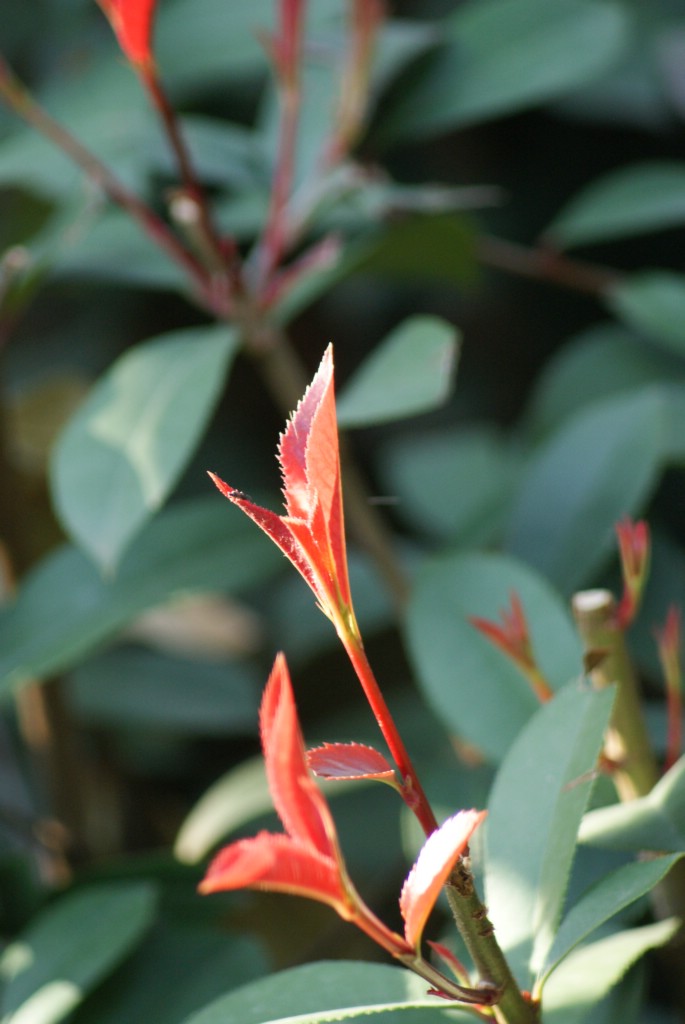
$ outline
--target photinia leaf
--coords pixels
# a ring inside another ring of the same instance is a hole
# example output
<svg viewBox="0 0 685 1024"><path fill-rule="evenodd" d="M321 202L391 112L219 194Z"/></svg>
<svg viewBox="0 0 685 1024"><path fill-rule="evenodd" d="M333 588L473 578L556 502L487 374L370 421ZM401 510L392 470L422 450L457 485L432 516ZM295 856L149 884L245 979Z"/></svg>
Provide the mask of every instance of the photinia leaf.
<svg viewBox="0 0 685 1024"><path fill-rule="evenodd" d="M665 876L682 855L676 854L624 865L592 886L570 910L562 922L539 974L536 989L544 985L546 979L558 966L565 957L595 930L622 910L652 890Z"/></svg>
<svg viewBox="0 0 685 1024"><path fill-rule="evenodd" d="M132 63L139 65L147 65L152 63L153 59L151 48L152 26L156 0L97 0L111 23L123 52Z"/></svg>
<svg viewBox="0 0 685 1024"><path fill-rule="evenodd" d="M453 326L435 316L415 316L406 320L388 335L363 363L348 382L338 398L338 418L342 428L359 427L414 416L440 406L448 399L452 389L458 351L459 333Z"/></svg>
<svg viewBox="0 0 685 1024"><path fill-rule="evenodd" d="M665 945L679 929L681 922L672 918L642 927L618 932L578 948L565 958L549 978L544 991L544 1024L582 1024L592 1007L602 999L621 979L630 967L649 950Z"/></svg>
<svg viewBox="0 0 685 1024"><path fill-rule="evenodd" d="M394 770L382 754L370 746L354 742L348 743L326 743L319 747L307 751L307 763L311 771L319 777L332 780L357 779L374 779L392 784L397 779Z"/></svg>
<svg viewBox="0 0 685 1024"><path fill-rule="evenodd" d="M685 222L685 163L654 161L623 167L592 182L568 202L545 231L544 236L555 244L565 247L605 241L676 226Z"/></svg>
<svg viewBox="0 0 685 1024"><path fill-rule="evenodd" d="M98 983L112 971L141 940L155 917L156 890L147 883L122 884L110 882L64 894L43 910L16 940L4 949L0 962L0 977L4 985L0 1005L3 1021L30 1024L54 1024L71 1016L74 1009Z"/></svg>
<svg viewBox="0 0 685 1024"><path fill-rule="evenodd" d="M88 398L66 427L56 445L51 467L51 483L56 509L65 528L104 571L112 572L134 535L163 503L186 465L216 404L238 345L236 333L224 327L201 327L174 332L133 347L117 360L93 388Z"/></svg>
<svg viewBox="0 0 685 1024"><path fill-rule="evenodd" d="M667 270L654 270L636 273L620 280L605 292L605 301L610 310L629 326L661 346L682 355L685 351L685 276Z"/></svg>
<svg viewBox="0 0 685 1024"><path fill-rule="evenodd" d="M405 970L380 964L339 961L308 964L275 973L227 994L186 1020L183 1024L226 1024L230 1021L242 1024L325 1024L329 1022L360 1019L365 1020L375 1014L386 1024L426 1024L427 1011L435 1024L469 1024L474 1018L451 1007L447 1009L444 1000L426 995L426 982Z"/></svg>
<svg viewBox="0 0 685 1024"><path fill-rule="evenodd" d="M533 977L542 964L556 933L576 849L578 828L587 804L614 697L613 689L595 691L575 681L542 706L520 733L499 770L491 794L486 834L485 889L492 922L517 980L525 988L530 988Z"/></svg>
<svg viewBox="0 0 685 1024"><path fill-rule="evenodd" d="M405 937L411 946L417 948L429 915L434 906L440 892L457 860L466 850L470 837L486 815L485 811L468 810L459 812L448 819L427 838L403 886L400 901L400 908L405 924Z"/></svg>

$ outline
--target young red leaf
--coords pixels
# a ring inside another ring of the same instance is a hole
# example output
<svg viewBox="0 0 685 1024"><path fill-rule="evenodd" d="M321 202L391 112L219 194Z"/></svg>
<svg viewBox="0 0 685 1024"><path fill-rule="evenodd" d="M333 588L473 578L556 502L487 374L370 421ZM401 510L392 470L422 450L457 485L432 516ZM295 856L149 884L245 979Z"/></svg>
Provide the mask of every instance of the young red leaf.
<svg viewBox="0 0 685 1024"><path fill-rule="evenodd" d="M412 869L404 884L400 899L400 908L405 924L405 938L414 949L418 948L426 922L440 892L457 860L465 851L472 834L486 815L486 811L462 810L448 819L426 840Z"/></svg>
<svg viewBox="0 0 685 1024"><path fill-rule="evenodd" d="M109 21L117 37L120 46L126 57L134 64L141 66L151 65L153 61L151 45L153 18L157 0L97 0Z"/></svg>
<svg viewBox="0 0 685 1024"><path fill-rule="evenodd" d="M319 747L307 751L307 764L316 776L331 780L371 779L385 782L399 788L394 770L383 755L370 746L354 743L326 743Z"/></svg>
<svg viewBox="0 0 685 1024"><path fill-rule="evenodd" d="M618 541L623 580L623 593L616 611L616 623L623 630L629 627L637 615L648 574L650 558L650 538L648 524L642 520L634 522L627 517L615 526Z"/></svg>

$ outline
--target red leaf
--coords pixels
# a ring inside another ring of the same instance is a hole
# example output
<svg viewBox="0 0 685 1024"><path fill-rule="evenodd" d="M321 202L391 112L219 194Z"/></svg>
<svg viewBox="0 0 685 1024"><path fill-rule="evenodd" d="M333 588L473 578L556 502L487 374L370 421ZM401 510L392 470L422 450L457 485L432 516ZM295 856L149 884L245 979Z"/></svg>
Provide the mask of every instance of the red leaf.
<svg viewBox="0 0 685 1024"><path fill-rule="evenodd" d="M268 783L275 807L288 834L299 842L311 845L321 854L337 861L338 855L334 824L326 800L315 784L307 767L303 739L301 734L285 656L278 654L263 696L260 712L260 726Z"/></svg>
<svg viewBox="0 0 685 1024"><path fill-rule="evenodd" d="M332 780L373 779L393 784L396 779L394 770L383 755L370 746L354 743L326 743L319 747L307 751L307 762L310 770L320 777Z"/></svg>
<svg viewBox="0 0 685 1024"><path fill-rule="evenodd" d="M347 915L347 901L336 863L305 844L300 843L288 836L262 832L255 837L237 841L220 851L211 863L199 889L202 894L246 888L255 888L298 895L327 903L345 916Z"/></svg>
<svg viewBox="0 0 685 1024"><path fill-rule="evenodd" d="M472 834L486 815L486 811L462 810L445 821L442 826L430 835L424 844L414 865L404 884L400 899L400 908L405 924L405 937L414 950L418 947L425 924L439 894L458 858L465 850Z"/></svg>
<svg viewBox="0 0 685 1024"><path fill-rule="evenodd" d="M132 63L139 65L147 65L153 62L151 47L152 26L156 0L98 0L103 11L110 22L123 52Z"/></svg>

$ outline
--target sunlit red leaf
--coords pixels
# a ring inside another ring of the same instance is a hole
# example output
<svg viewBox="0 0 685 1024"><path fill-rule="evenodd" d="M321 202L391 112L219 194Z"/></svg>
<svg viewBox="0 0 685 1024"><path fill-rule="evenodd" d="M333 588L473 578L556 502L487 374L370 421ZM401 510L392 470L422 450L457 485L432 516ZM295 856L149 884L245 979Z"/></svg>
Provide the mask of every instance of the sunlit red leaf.
<svg viewBox="0 0 685 1024"><path fill-rule="evenodd" d="M327 903L344 916L348 915L346 895L341 883L340 874L334 861L288 836L262 832L253 838L240 840L223 849L211 863L198 891L204 894L246 888L255 888L298 895Z"/></svg>
<svg viewBox="0 0 685 1024"><path fill-rule="evenodd" d="M441 890L460 855L464 853L472 834L486 815L485 811L463 810L446 820L439 829L432 833L424 844L414 865L404 884L400 899L400 908L405 924L405 937L412 947L417 948L427 920Z"/></svg>
<svg viewBox="0 0 685 1024"><path fill-rule="evenodd" d="M384 756L372 747L363 744L353 743L326 743L319 747L307 750L307 763L311 771L320 777L331 780L371 779L397 785L395 772Z"/></svg>
<svg viewBox="0 0 685 1024"><path fill-rule="evenodd" d="M151 64L153 60L151 45L152 29L156 0L97 0L103 11L110 22L123 52L132 63L139 65Z"/></svg>

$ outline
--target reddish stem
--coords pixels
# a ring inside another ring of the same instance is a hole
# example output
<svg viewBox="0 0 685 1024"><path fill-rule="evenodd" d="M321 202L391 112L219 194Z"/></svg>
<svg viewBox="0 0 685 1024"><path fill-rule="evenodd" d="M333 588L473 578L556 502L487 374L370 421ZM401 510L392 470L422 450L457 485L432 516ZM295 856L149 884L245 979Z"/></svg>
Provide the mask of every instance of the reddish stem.
<svg viewBox="0 0 685 1024"><path fill-rule="evenodd" d="M406 804L415 815L427 836L437 829L438 823L384 697L378 684L361 642L349 629L339 634L384 738L396 764L402 781L402 794Z"/></svg>

